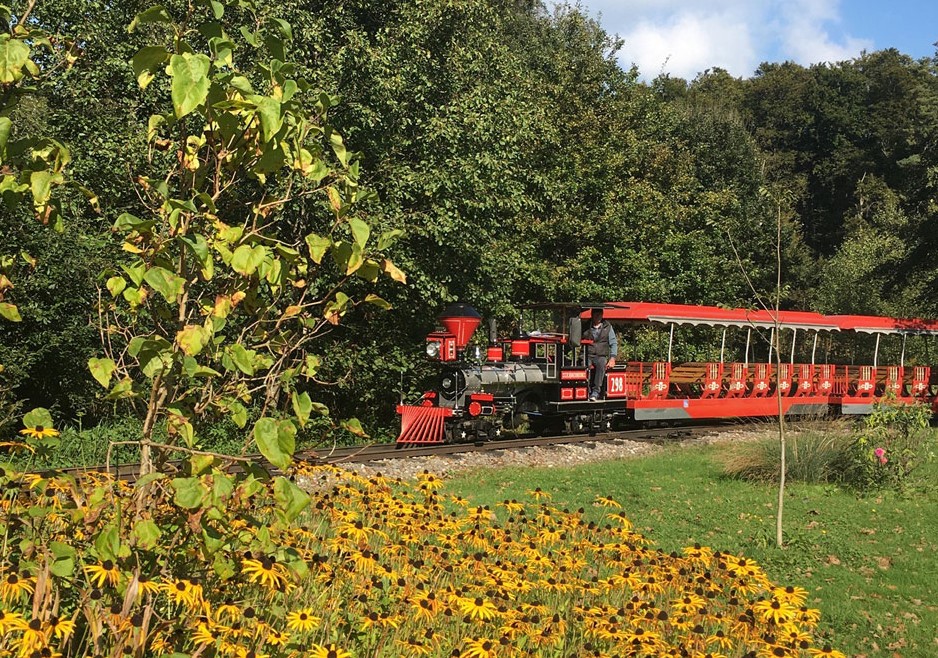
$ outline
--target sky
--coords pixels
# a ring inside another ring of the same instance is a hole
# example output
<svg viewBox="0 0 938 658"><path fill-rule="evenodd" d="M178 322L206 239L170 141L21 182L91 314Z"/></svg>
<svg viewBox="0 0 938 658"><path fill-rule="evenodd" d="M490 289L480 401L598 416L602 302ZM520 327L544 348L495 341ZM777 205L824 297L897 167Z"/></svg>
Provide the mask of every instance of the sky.
<svg viewBox="0 0 938 658"><path fill-rule="evenodd" d="M637 64L642 79L648 81L662 73L691 80L708 68L721 67L736 77L750 77L762 62L793 61L803 65L852 59L864 52L894 47L915 59L935 56L938 37L938 0L580 0L580 5L587 14L599 19L605 30L622 38L625 42L617 56L625 69Z"/></svg>

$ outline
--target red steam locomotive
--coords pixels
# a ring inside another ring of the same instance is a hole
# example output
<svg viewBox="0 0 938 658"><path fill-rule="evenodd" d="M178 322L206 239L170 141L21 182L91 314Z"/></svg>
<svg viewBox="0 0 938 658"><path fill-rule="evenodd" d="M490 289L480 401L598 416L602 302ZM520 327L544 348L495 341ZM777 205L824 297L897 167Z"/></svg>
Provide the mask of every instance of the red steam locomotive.
<svg viewBox="0 0 938 658"><path fill-rule="evenodd" d="M473 345L482 317L466 304L451 304L439 317L441 327L427 336L426 353L440 365L438 385L413 404L397 406L403 423L397 444L411 445L497 438L504 429L524 428L533 433L604 431L616 425L646 422L772 416L781 412L793 416L869 413L875 401L887 395L902 401L927 403L938 409L938 375L929 364L938 332L938 321L867 316L831 315L797 311L772 311L636 302L615 302L593 305L567 304L536 304L523 306L511 337L499 336L494 323L490 321L487 340ZM600 308L619 334L620 363L606 372L603 396L598 400L588 400L587 340L582 339L584 324L594 308ZM622 356L644 356L627 362Z"/></svg>

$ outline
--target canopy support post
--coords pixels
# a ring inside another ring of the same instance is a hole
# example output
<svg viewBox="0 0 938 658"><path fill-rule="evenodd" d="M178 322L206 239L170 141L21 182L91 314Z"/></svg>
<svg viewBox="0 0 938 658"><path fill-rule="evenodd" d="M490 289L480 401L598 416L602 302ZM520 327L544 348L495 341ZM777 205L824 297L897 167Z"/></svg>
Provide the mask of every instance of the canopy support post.
<svg viewBox="0 0 938 658"><path fill-rule="evenodd" d="M904 362L905 350L906 346L907 334L903 334L902 351L901 350L900 365L902 367L904 367Z"/></svg>
<svg viewBox="0 0 938 658"><path fill-rule="evenodd" d="M747 335L745 353L745 365L748 369L749 359L749 351L751 339L751 333L752 329L748 327L747 331Z"/></svg>
<svg viewBox="0 0 938 658"><path fill-rule="evenodd" d="M876 344L875 348L874 355L873 367L876 368L878 364L878 353L880 345L880 342L882 334L876 334Z"/></svg>
<svg viewBox="0 0 938 658"><path fill-rule="evenodd" d="M795 359L795 352L797 332L797 328L793 328L792 344L791 349L791 359L790 361L793 366Z"/></svg>
<svg viewBox="0 0 938 658"><path fill-rule="evenodd" d="M819 337L819 332L816 332L814 338L813 346L812 350L811 365L815 365L816 361L815 359L816 357L817 346Z"/></svg>
<svg viewBox="0 0 938 658"><path fill-rule="evenodd" d="M725 346L726 342L727 327L724 327L722 337L720 356L720 363L723 363L724 361Z"/></svg>
<svg viewBox="0 0 938 658"><path fill-rule="evenodd" d="M669 339L668 354L668 363L671 363L672 359L672 353L675 324L671 322L670 327Z"/></svg>
<svg viewBox="0 0 938 658"><path fill-rule="evenodd" d="M776 331L775 327L772 327L770 334L769 347L767 363L772 363L772 357L775 339L775 331Z"/></svg>

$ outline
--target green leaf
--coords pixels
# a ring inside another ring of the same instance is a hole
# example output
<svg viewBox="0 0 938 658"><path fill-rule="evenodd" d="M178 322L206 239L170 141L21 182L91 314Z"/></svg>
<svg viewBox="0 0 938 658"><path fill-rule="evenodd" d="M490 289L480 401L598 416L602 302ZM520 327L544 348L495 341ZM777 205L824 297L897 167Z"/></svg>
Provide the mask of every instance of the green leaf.
<svg viewBox="0 0 938 658"><path fill-rule="evenodd" d="M247 409L243 404L237 401L232 401L227 405L232 421L236 424L239 429L243 429L246 425L248 416Z"/></svg>
<svg viewBox="0 0 938 658"><path fill-rule="evenodd" d="M129 556L130 552L130 548L122 543L120 538L119 527L115 524L111 524L99 533L94 541L94 545L99 557L103 560L108 559L116 562L120 558Z"/></svg>
<svg viewBox="0 0 938 658"><path fill-rule="evenodd" d="M325 254L334 242L328 237L323 237L312 233L306 236L305 241L309 249L311 259L317 264L320 264Z"/></svg>
<svg viewBox="0 0 938 658"><path fill-rule="evenodd" d="M383 233L380 237L377 244L377 248L382 251L389 248L397 241L399 237L403 235L404 231L399 229L395 229Z"/></svg>
<svg viewBox="0 0 938 658"><path fill-rule="evenodd" d="M182 294L185 284L185 279L177 276L168 270L159 266L148 269L143 279L152 286L151 287L162 295L165 300L170 303L175 303L178 297Z"/></svg>
<svg viewBox="0 0 938 658"><path fill-rule="evenodd" d="M200 477L191 477L189 478L176 478L171 481L172 486L175 492L174 499L175 504L185 509L195 509L201 507L204 495L206 492L201 483Z"/></svg>
<svg viewBox="0 0 938 658"><path fill-rule="evenodd" d="M76 550L71 546L62 542L52 541L49 547L54 558L50 570L55 576L62 578L68 578L73 574L76 562Z"/></svg>
<svg viewBox="0 0 938 658"><path fill-rule="evenodd" d="M30 176L30 184L31 192L33 197L34 205L39 206L43 206L48 203L51 196L51 192L52 184L62 177L47 170L33 171Z"/></svg>
<svg viewBox="0 0 938 658"><path fill-rule="evenodd" d="M305 427L308 421L313 408L311 398L307 392L299 393L293 392L291 398L293 409L299 421L301 429Z"/></svg>
<svg viewBox="0 0 938 658"><path fill-rule="evenodd" d="M210 84L209 73L211 62L207 55L199 54L184 53L181 55L175 54L171 56L169 68L172 79L171 93L173 105L177 118L182 118L193 111L207 99Z"/></svg>
<svg viewBox="0 0 938 658"><path fill-rule="evenodd" d="M361 438L369 438L369 436L363 429L359 420L355 418L345 420L341 421L341 427L347 431Z"/></svg>
<svg viewBox="0 0 938 658"><path fill-rule="evenodd" d="M351 218L349 221L350 228L355 242L361 249L365 248L368 239L370 235L370 228L368 224L362 220L357 218Z"/></svg>
<svg viewBox="0 0 938 658"><path fill-rule="evenodd" d="M272 18L271 21L277 25L280 31L284 38L288 40L292 40L293 38L292 28L288 22L282 19L278 18Z"/></svg>
<svg viewBox="0 0 938 658"><path fill-rule="evenodd" d="M135 524L132 531L132 536L137 547L147 550L158 546L162 533L158 525L151 519L144 519Z"/></svg>
<svg viewBox="0 0 938 658"><path fill-rule="evenodd" d="M135 231L142 234L148 232L155 225L155 220L144 220L129 213L123 213L114 221L113 230L121 232L128 232Z"/></svg>
<svg viewBox="0 0 938 658"><path fill-rule="evenodd" d="M242 244L233 253L230 265L234 271L245 276L251 276L263 262L267 254L266 248L261 245L252 245Z"/></svg>
<svg viewBox="0 0 938 658"><path fill-rule="evenodd" d="M12 322L21 322L22 318L16 306L13 304L6 302L0 302L0 316Z"/></svg>
<svg viewBox="0 0 938 658"><path fill-rule="evenodd" d="M309 505L311 499L309 495L287 478L279 476L274 479L274 498L277 504L277 511L285 523L290 523L296 519Z"/></svg>
<svg viewBox="0 0 938 658"><path fill-rule="evenodd" d="M12 121L8 117L0 116L0 161L1 163L6 151L6 147L12 130Z"/></svg>
<svg viewBox="0 0 938 658"><path fill-rule="evenodd" d="M121 265L121 269L129 276L134 285L139 287L143 282L146 271L145 263L139 262L134 265Z"/></svg>
<svg viewBox="0 0 938 658"><path fill-rule="evenodd" d="M364 256L362 248L359 245L345 242L338 242L333 252L334 259L338 267L347 274L354 274L364 263Z"/></svg>
<svg viewBox="0 0 938 658"><path fill-rule="evenodd" d="M212 333L200 325L187 325L176 334L176 342L187 356L194 356L200 353L205 346L212 339Z"/></svg>
<svg viewBox="0 0 938 658"><path fill-rule="evenodd" d="M133 32L138 25L149 23L171 23L172 19L165 7L161 5L157 5L137 14L128 27L128 32Z"/></svg>
<svg viewBox="0 0 938 658"><path fill-rule="evenodd" d="M213 15L216 20L220 20L224 15L225 8L223 4L217 0L209 0L209 4L213 12Z"/></svg>
<svg viewBox="0 0 938 658"><path fill-rule="evenodd" d="M23 76L22 69L28 60L30 52L29 46L17 39L11 39L7 33L0 37L0 83L7 84L18 81Z"/></svg>
<svg viewBox="0 0 938 658"><path fill-rule="evenodd" d="M375 305L384 310L389 310L393 307L391 304L382 298L374 294L369 294L365 297L364 301L371 304Z"/></svg>
<svg viewBox="0 0 938 658"><path fill-rule="evenodd" d="M139 86L145 89L155 77L155 71L170 58L170 54L168 50L161 46L146 46L138 51L131 59L131 64Z"/></svg>
<svg viewBox="0 0 938 658"><path fill-rule="evenodd" d="M91 373L97 382L101 384L105 389L109 388L111 378L117 366L113 360L106 358L90 358L88 361L88 366Z"/></svg>
<svg viewBox="0 0 938 658"><path fill-rule="evenodd" d="M141 489L153 482L165 479L168 477L165 473L159 472L151 472L153 473L148 473L138 478L134 483L134 487L137 489Z"/></svg>
<svg viewBox="0 0 938 658"><path fill-rule="evenodd" d="M348 154L341 135L337 132L332 131L329 136L330 142L337 157L344 167L348 165Z"/></svg>
<svg viewBox="0 0 938 658"><path fill-rule="evenodd" d="M25 428L35 428L40 427L49 428L53 428L53 420L50 412L45 408L41 407L37 407L24 415L22 421Z"/></svg>
<svg viewBox="0 0 938 658"><path fill-rule="evenodd" d="M108 278L105 285L111 295L116 298L127 286L126 280L120 276L115 276Z"/></svg>
<svg viewBox="0 0 938 658"><path fill-rule="evenodd" d="M296 428L290 421L280 421L265 417L258 420L255 424L253 434L259 450L273 465L281 469L285 469L290 465L295 447L295 440Z"/></svg>
<svg viewBox="0 0 938 658"><path fill-rule="evenodd" d="M280 130L282 126L281 108L281 104L277 99L267 96L253 96L248 99L255 104L260 120L264 142L268 142L272 140Z"/></svg>
<svg viewBox="0 0 938 658"><path fill-rule="evenodd" d="M375 261L370 259L366 259L360 268L357 270L356 275L361 278L372 283L376 282L381 272L381 266Z"/></svg>
<svg viewBox="0 0 938 658"><path fill-rule="evenodd" d="M133 387L133 381L130 377L126 377L115 385L105 397L105 399L114 400L126 398L134 396Z"/></svg>
<svg viewBox="0 0 938 658"><path fill-rule="evenodd" d="M253 376L255 372L254 362L256 355L255 351L247 349L240 344L235 343L228 348L227 352L236 368L248 376Z"/></svg>
<svg viewBox="0 0 938 658"><path fill-rule="evenodd" d="M257 33L252 32L250 29L245 26L241 26L239 30L243 38L252 46L256 48L259 47L260 43Z"/></svg>

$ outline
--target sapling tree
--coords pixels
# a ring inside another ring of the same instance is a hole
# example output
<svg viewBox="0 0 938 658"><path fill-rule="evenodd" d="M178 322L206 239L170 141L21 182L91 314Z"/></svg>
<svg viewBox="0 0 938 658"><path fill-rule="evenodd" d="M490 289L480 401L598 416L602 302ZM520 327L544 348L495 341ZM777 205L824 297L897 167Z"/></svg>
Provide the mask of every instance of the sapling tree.
<svg viewBox="0 0 938 658"><path fill-rule="evenodd" d="M148 119L149 171L133 173L142 210L117 216L112 229L122 240L128 260L106 276L100 312L105 355L88 361L91 373L113 399L130 399L142 413L141 470L150 470L155 427L165 421L169 442L193 450L204 425L225 414L245 428L251 406L260 410L251 435L261 453L280 468L292 459L297 431L327 408L311 399L305 384L315 376L321 362L307 348L361 302L388 308L387 302L366 290L352 297L350 279L372 282L385 275L403 283L405 276L383 253L401 233L393 229L376 237L358 207L371 194L359 186L359 160L327 120L328 109L338 101L298 79L287 55L293 33L285 21L264 16L250 0L227 4L212 0L193 2L179 16L159 5L140 13L129 27L157 35L161 41L139 50L130 62L148 101L165 105ZM342 423L350 431L362 433L357 420Z"/></svg>

